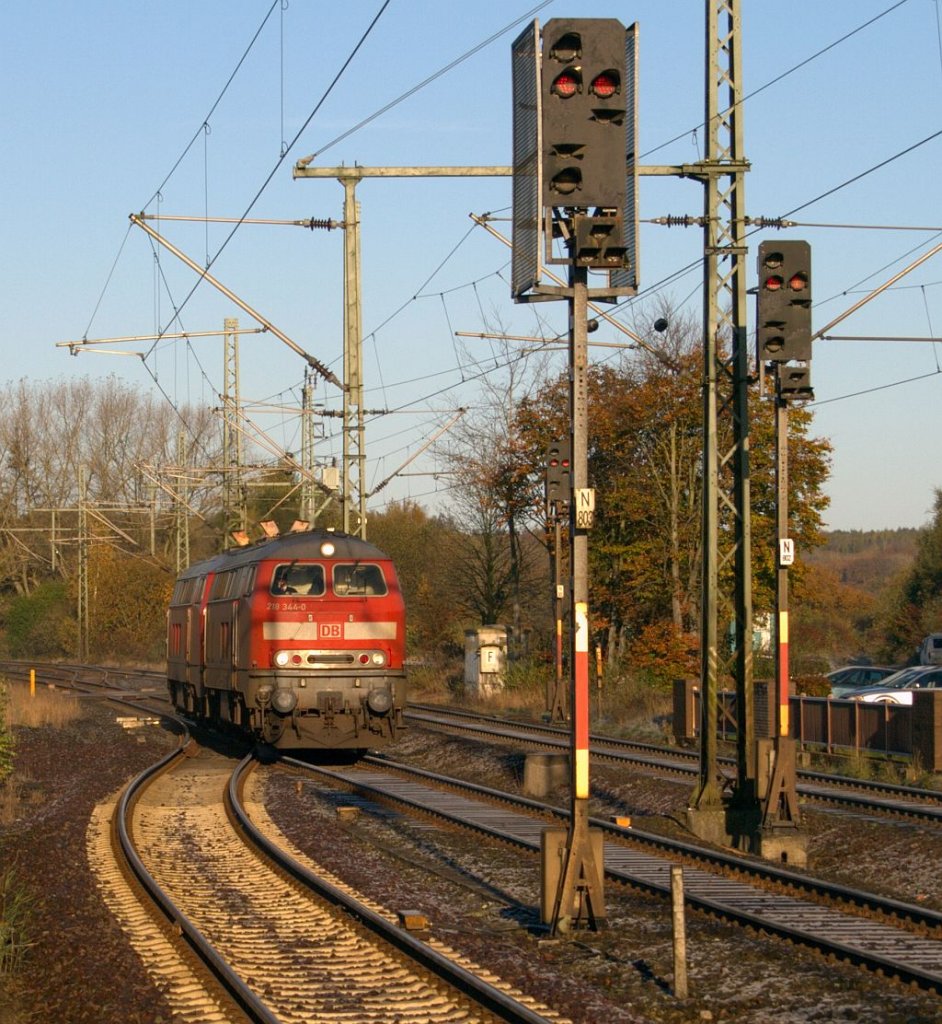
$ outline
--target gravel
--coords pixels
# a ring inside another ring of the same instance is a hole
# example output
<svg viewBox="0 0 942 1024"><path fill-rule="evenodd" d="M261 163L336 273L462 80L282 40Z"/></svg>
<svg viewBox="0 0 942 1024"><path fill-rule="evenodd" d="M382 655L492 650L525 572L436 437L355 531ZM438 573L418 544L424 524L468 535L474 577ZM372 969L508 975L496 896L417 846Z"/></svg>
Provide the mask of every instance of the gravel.
<svg viewBox="0 0 942 1024"><path fill-rule="evenodd" d="M81 1022L139 1024L170 1024L170 1013L99 895L86 858L86 830L94 806L177 744L174 737L154 726L132 731L122 728L115 719L128 714L93 698L84 699L83 719L62 728L15 729L15 785L23 801L16 820L0 825L0 864L12 866L22 886L34 902L30 923L31 948L21 971L4 987L0 978L0 1024L69 1024Z"/></svg>
<svg viewBox="0 0 942 1024"><path fill-rule="evenodd" d="M436 936L582 1023L620 1024L734 1021L738 1024L797 1024L834 1021L891 1024L935 1024L942 1016L941 997L915 991L692 913L687 922L690 998L681 1002L672 995L670 912L664 901L611 886L605 889L609 928L561 941L548 940L538 926L539 868L536 859L503 846L368 805L353 824L337 816L338 798L305 781L299 791L290 777L270 769L271 815L291 839L314 859L392 910L416 909L428 916ZM87 699L82 721L59 729L16 730L17 787L24 801L17 819L0 825L0 863L13 865L22 884L36 901L30 926L33 945L19 974L0 989L0 1024L94 1023L172 1024L169 1010L98 895L85 855L85 834L92 808L176 744L175 738L156 726L128 732L115 722L120 712L96 699ZM809 864L817 872L941 908L942 844L932 827L809 812ZM396 757L507 789L519 787L521 754L412 730L396 747ZM630 814L642 827L681 831L677 818L687 793L675 783L603 769L593 770L594 789L605 797L592 812Z"/></svg>

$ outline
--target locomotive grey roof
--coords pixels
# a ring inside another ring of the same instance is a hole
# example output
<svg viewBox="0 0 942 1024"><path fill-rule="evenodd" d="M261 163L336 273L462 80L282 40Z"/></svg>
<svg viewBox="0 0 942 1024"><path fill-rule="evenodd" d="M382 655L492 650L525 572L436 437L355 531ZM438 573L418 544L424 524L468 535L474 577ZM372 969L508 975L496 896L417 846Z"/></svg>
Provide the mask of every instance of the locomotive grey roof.
<svg viewBox="0 0 942 1024"><path fill-rule="evenodd" d="M285 560L322 558L321 546L329 540L334 546L334 552L330 557L335 559L366 560L384 559L388 557L380 549L366 541L339 531L317 529L287 534L244 547L234 548L205 560L191 565L180 573L179 578L188 578L209 572L219 572L264 560Z"/></svg>

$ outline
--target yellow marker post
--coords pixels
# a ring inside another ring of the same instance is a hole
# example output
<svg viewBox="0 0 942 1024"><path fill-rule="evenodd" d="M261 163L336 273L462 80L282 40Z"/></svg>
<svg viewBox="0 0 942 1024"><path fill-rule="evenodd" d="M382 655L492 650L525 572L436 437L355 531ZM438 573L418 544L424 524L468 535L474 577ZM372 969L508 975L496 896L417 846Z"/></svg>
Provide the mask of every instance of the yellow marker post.
<svg viewBox="0 0 942 1024"><path fill-rule="evenodd" d="M31 698L35 697L36 673L35 669L30 669L30 696Z"/></svg>

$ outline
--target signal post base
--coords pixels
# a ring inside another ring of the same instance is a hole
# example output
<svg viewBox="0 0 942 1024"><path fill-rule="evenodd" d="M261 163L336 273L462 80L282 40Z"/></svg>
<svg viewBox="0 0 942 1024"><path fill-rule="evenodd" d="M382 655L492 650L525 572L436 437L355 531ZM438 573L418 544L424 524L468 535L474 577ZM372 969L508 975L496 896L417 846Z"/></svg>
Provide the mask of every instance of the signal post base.
<svg viewBox="0 0 942 1024"><path fill-rule="evenodd" d="M606 926L603 884L604 845L602 832L597 829L588 829L588 842L576 842L572 847L570 831L562 828L546 828L541 833L541 922L549 927L554 937L579 929L603 930ZM565 886L567 872L571 874L571 885Z"/></svg>
<svg viewBox="0 0 942 1024"><path fill-rule="evenodd" d="M797 787L797 743L792 737L780 736L757 740L758 792L763 808L763 817L758 836L758 854L766 860L798 867L807 867L807 836L802 828Z"/></svg>
<svg viewBox="0 0 942 1024"><path fill-rule="evenodd" d="M695 807L688 807L686 811L687 826L692 834L698 838L716 845L728 846L733 844L727 822L727 808L721 805L701 808Z"/></svg>
<svg viewBox="0 0 942 1024"><path fill-rule="evenodd" d="M807 834L792 825L782 827L765 827L760 830L758 855L766 860L795 867L807 867Z"/></svg>

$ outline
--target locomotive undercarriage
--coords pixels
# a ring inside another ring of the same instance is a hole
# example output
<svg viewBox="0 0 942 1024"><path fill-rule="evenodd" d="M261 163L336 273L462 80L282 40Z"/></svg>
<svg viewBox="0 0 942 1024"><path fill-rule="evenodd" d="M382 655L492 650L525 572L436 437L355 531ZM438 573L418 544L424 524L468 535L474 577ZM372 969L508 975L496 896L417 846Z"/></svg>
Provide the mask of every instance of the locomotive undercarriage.
<svg viewBox="0 0 942 1024"><path fill-rule="evenodd" d="M315 678L280 673L250 676L244 690L204 688L200 695L192 685L170 682L171 697L176 707L216 727L232 726L280 749L364 749L392 742L404 726L403 715L405 676L384 674L370 679L362 676Z"/></svg>

